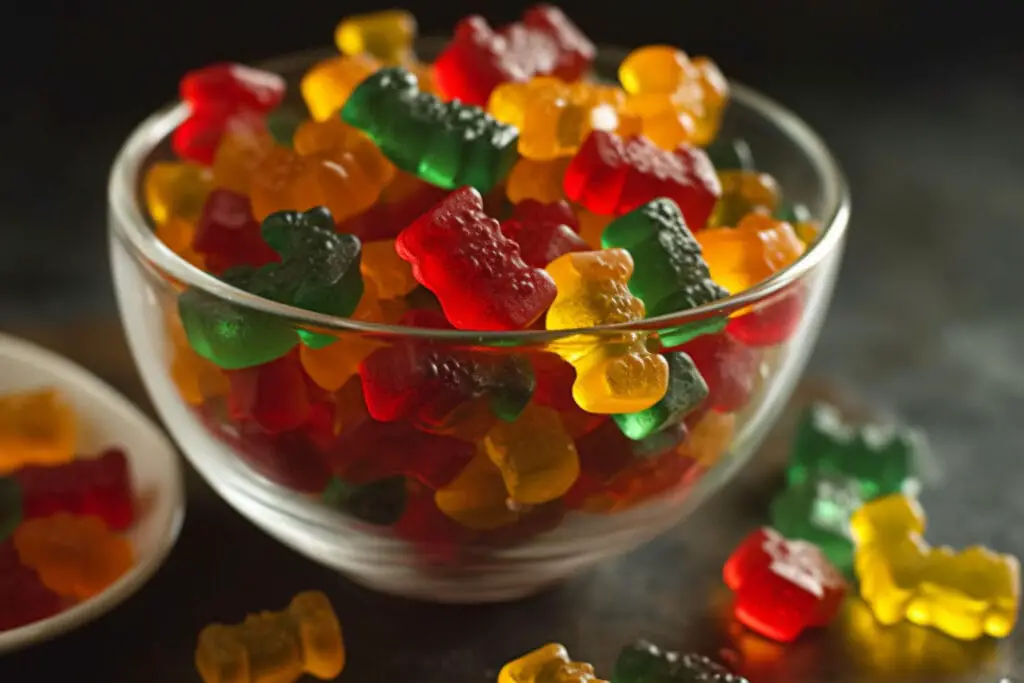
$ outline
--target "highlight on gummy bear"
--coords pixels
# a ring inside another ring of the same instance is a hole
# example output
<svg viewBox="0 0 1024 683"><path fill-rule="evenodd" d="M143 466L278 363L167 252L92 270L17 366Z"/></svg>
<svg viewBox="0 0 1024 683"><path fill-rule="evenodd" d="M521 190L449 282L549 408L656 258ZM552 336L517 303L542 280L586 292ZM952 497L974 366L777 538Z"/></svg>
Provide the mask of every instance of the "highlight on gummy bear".
<svg viewBox="0 0 1024 683"><path fill-rule="evenodd" d="M103 592L133 567L135 551L127 535L136 524L136 499L126 452L114 444L94 454L80 451L78 433L88 429L56 389L43 388L0 396L0 607L0 633L50 618Z"/></svg>
<svg viewBox="0 0 1024 683"><path fill-rule="evenodd" d="M798 372L824 312L831 280L812 263L799 278L792 269L817 244L830 210L816 193L776 178L778 149L746 137L729 108L754 106L736 95L712 59L668 46L642 45L620 60L602 51L557 7L537 4L504 26L477 15L462 18L441 42L422 39L414 16L400 9L343 18L332 33L337 52L276 72L221 62L186 73L179 84L184 120L139 175L154 235L182 260L171 288L151 277L159 329L160 379L205 447L189 458L217 460L217 467L297 511L279 531L299 542L309 519L338 527L334 544L386 541L418 577L439 567L462 571L520 552L542 558L556 537L598 543L601 528L674 524L694 494L718 484L745 459ZM643 534L624 533L593 557L619 553ZM350 552L333 562L350 571Z"/></svg>

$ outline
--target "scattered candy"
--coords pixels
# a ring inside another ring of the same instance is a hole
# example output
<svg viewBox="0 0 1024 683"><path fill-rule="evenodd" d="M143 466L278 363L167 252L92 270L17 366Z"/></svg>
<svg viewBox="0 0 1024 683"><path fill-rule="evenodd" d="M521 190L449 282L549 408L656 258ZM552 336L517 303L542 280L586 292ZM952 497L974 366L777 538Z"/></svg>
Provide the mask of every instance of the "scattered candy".
<svg viewBox="0 0 1024 683"><path fill-rule="evenodd" d="M972 546L958 552L946 547L932 548L922 538L926 521L924 513L915 500L901 493L895 493L867 503L853 514L850 524L856 546L855 561L861 596L882 625L893 625L905 619L920 626L930 626L961 640L973 640L985 635L1000 638L1008 636L1016 623L1020 599L1019 561L1015 557L997 553L980 546Z"/></svg>
<svg viewBox="0 0 1024 683"><path fill-rule="evenodd" d="M498 683L606 683L595 676L593 666L587 663L577 662L571 660L565 647L559 644L553 643L544 646L504 665L498 676Z"/></svg>
<svg viewBox="0 0 1024 683"><path fill-rule="evenodd" d="M705 657L697 654L683 654L662 650L655 645L641 640L623 648L617 658L610 683L747 683L746 679L730 674L727 669Z"/></svg>
<svg viewBox="0 0 1024 683"><path fill-rule="evenodd" d="M287 608L279 612L262 612L249 615L242 623L235 625L211 624L199 633L195 659L197 670L205 683L293 683L306 673L321 680L332 680L342 672L346 659L340 624L328 599L321 592L309 591L296 595Z"/></svg>

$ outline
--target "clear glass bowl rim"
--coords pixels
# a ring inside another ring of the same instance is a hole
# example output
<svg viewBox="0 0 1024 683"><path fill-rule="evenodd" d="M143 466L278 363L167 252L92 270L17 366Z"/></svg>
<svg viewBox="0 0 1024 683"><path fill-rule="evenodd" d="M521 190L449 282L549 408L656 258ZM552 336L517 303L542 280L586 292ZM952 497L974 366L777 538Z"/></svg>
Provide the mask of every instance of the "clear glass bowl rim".
<svg viewBox="0 0 1024 683"><path fill-rule="evenodd" d="M751 109L784 134L809 159L824 186L826 208L821 219L822 233L797 261L756 286L726 298L692 309L633 322L576 329L499 331L441 330L366 322L312 312L253 295L229 285L182 259L159 240L150 226L137 191L144 160L189 114L188 105L177 100L150 115L133 130L116 156L108 182L108 199L113 232L133 253L174 280L240 306L287 319L304 326L331 331L362 333L386 337L416 337L448 342L502 346L552 342L576 334L619 335L634 331L650 331L678 327L729 313L757 303L795 283L841 245L851 214L849 192L842 170L820 137L798 116L761 92L730 80L731 103ZM258 66L281 74L337 53L326 49L312 49L272 59ZM626 54L623 48L600 46L596 63L597 72L617 65ZM437 52L444 41L438 36L419 38L416 46L426 53Z"/></svg>

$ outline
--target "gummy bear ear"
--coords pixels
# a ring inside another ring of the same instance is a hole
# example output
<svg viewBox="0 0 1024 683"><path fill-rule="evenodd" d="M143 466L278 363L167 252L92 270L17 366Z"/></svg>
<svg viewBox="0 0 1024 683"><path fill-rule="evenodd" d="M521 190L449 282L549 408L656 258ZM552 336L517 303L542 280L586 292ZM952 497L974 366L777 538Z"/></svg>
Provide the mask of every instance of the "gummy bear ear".
<svg viewBox="0 0 1024 683"><path fill-rule="evenodd" d="M331 212L326 206L319 206L310 209L302 214L302 222L311 227L315 227L323 229L333 233L335 230L335 221Z"/></svg>

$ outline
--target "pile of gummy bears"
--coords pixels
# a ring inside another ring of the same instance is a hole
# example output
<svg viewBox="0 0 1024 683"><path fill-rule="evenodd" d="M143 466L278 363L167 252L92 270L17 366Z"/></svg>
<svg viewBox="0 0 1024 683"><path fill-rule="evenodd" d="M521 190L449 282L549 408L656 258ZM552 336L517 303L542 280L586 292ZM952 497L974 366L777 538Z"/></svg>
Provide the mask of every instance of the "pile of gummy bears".
<svg viewBox="0 0 1024 683"><path fill-rule="evenodd" d="M177 160L150 164L142 188L157 237L179 256L237 289L306 311L355 321L437 330L435 338L320 329L239 305L197 288L186 288L167 312L171 377L205 424L264 476L415 544L435 547L513 543L553 528L569 513L613 514L690 485L725 452L740 412L760 383L761 351L785 342L800 326L805 293L798 282L769 305L723 313L708 306L767 279L800 258L818 231L803 208L783 205L773 177L755 170L744 142L715 140L730 92L714 62L664 46L639 47L620 64L618 86L591 78L595 47L557 8L539 4L512 25L494 31L481 17L465 18L433 64L420 63L413 51L415 20L401 10L347 19L336 30L340 54L314 64L300 81L303 113L290 106L284 78L237 64L217 64L185 74L179 88L189 113L170 138ZM554 333L614 324L621 328L592 334L563 334L549 343L491 343L468 333Z"/></svg>
<svg viewBox="0 0 1024 683"><path fill-rule="evenodd" d="M133 550L129 540L120 534L134 525L135 515L131 477L124 451L112 447L93 457L83 458L76 455L76 415L54 390L44 389L0 397L0 608L0 632L55 615L74 604L99 594L133 566Z"/></svg>

